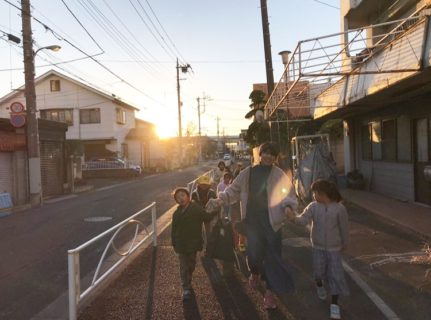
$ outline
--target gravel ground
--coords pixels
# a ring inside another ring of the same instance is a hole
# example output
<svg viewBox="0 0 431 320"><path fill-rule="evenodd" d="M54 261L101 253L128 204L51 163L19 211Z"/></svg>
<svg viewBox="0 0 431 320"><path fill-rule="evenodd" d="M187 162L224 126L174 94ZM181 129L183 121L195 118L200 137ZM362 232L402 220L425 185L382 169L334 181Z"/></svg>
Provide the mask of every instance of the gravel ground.
<svg viewBox="0 0 431 320"><path fill-rule="evenodd" d="M160 236L159 246L154 249L150 246L126 269L122 275L118 278L87 306L82 311L79 320L121 319L186 319L190 320L203 319L294 319L282 303L277 311L266 312L262 305L262 290L256 292L250 291L245 277L238 272L228 278L223 278L221 274L221 266L213 261L199 256L197 266L193 276L194 299L186 302L182 302L178 260L169 241L170 227Z"/></svg>

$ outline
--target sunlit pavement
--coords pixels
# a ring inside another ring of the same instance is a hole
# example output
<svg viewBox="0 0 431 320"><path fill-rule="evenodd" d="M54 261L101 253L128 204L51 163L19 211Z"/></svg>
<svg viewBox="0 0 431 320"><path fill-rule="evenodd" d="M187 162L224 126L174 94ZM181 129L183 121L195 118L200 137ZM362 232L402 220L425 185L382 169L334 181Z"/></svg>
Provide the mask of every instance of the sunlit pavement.
<svg viewBox="0 0 431 320"><path fill-rule="evenodd" d="M311 273L311 252L309 246L307 231L301 227L289 225L284 230L284 257L291 267L296 283L297 289L295 294L279 297L278 310L267 312L262 307L262 292L254 292L249 289L245 277L237 271L233 278L223 279L219 265L210 260L199 258L193 282L195 296L191 301L182 303L177 259L169 242L169 230L165 231L161 237L161 245L152 251L148 250L117 280L89 305L83 310L80 319L256 319L298 319L309 320L328 319L329 301L323 302L317 298ZM340 299L343 319L388 319L388 313L392 312L400 319L430 319L430 291L418 291L418 286L423 283L425 267L408 263L384 261L390 253L413 252L421 251L421 240L385 224L358 208L350 207L352 243L344 255L344 260L353 268L355 276L368 285L371 292L365 292L351 277L346 275L351 291L351 296Z"/></svg>

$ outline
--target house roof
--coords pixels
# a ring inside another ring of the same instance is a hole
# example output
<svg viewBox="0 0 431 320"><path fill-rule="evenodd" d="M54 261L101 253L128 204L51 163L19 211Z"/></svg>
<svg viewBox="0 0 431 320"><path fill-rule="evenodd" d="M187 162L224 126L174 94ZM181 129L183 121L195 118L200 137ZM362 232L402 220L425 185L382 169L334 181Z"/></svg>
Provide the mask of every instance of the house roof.
<svg viewBox="0 0 431 320"><path fill-rule="evenodd" d="M36 85L51 76L56 76L62 78L75 84L98 95L103 97L123 107L139 111L140 109L122 101L114 95L110 95L82 82L78 81L59 72L52 69L47 72L36 78L35 79L35 85ZM16 89L11 92L0 98L0 103L3 103L11 99L22 92L25 88L25 85L23 85L17 89Z"/></svg>

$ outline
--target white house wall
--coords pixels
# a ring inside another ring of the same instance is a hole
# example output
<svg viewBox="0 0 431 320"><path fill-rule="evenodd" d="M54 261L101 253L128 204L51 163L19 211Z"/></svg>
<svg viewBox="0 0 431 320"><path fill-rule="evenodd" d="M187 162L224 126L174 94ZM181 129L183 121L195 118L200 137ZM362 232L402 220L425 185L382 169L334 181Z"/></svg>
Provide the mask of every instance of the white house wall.
<svg viewBox="0 0 431 320"><path fill-rule="evenodd" d="M127 108L122 108L126 113L126 124L118 124L116 118L116 109L121 107L110 100L89 90L63 78L53 75L36 84L36 101L38 110L51 109L63 109L68 108L73 109L73 125L68 127L66 134L66 139L87 140L91 140L115 138L117 140L106 146L108 149L115 152L121 152L121 144L125 142L125 137L131 128L134 128L135 122L134 110ZM80 124L80 120L79 109L92 109L100 107L101 123ZM0 105L0 117L10 118L9 109L11 102L21 102L25 107L25 100L24 93L21 93L10 100ZM60 91L56 92L51 92L50 87L50 80L60 80Z"/></svg>

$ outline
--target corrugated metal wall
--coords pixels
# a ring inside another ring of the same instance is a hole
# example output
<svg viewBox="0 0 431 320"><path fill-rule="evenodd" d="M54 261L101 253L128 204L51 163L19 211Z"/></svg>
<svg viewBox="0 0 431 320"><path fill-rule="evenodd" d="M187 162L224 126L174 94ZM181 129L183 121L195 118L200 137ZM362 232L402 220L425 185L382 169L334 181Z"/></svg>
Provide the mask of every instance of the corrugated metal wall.
<svg viewBox="0 0 431 320"><path fill-rule="evenodd" d="M12 177L13 177L12 162L12 157L13 153L11 152L0 152L0 193L6 192L11 194L12 197L13 190Z"/></svg>
<svg viewBox="0 0 431 320"><path fill-rule="evenodd" d="M44 197L63 193L63 177L64 173L63 166L63 145L61 142L51 141L41 141L40 147L41 161L42 188Z"/></svg>

